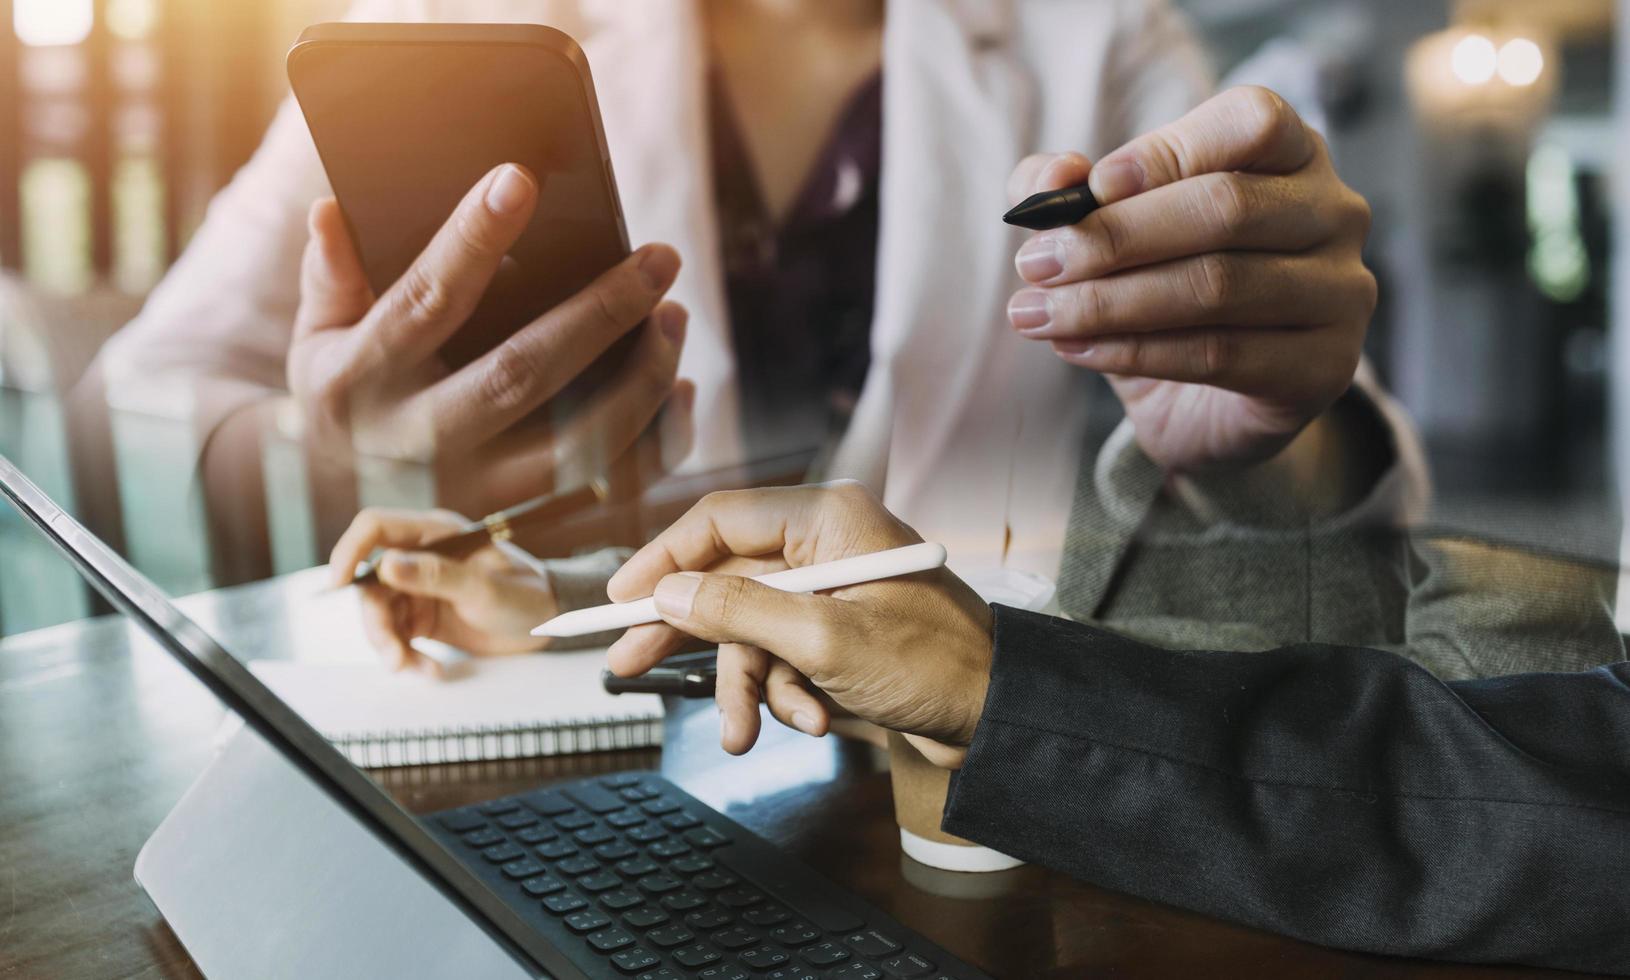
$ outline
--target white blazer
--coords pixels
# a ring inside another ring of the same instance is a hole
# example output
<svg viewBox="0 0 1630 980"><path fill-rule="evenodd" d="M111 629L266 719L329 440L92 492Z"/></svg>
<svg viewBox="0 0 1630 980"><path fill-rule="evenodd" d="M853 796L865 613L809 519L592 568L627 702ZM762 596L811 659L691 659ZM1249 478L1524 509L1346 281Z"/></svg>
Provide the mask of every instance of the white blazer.
<svg viewBox="0 0 1630 980"><path fill-rule="evenodd" d="M1056 575L1071 494L1083 449L1087 378L1041 345L1017 338L1007 324L1004 303L1019 283L1011 261L1021 236L1001 223L1007 175L1021 157L1040 150L1080 150L1099 157L1133 136L1176 118L1208 94L1210 81L1200 50L1165 0L888 0L885 26L880 237L870 373L833 469L872 484L893 510L928 538L946 541L960 569L999 563ZM738 391L723 286L707 129L705 41L699 0L364 0L352 19L529 22L558 26L580 40L591 65L632 241L671 242L686 260L672 295L692 312L681 372L698 384L696 446L686 468L710 468L739 460ZM140 314L104 351L103 370L113 392L176 372L228 376L247 399L260 389L281 390L309 203L328 189L299 111L285 103L256 156L218 197L188 248ZM213 419L235 406L213 404Z"/></svg>

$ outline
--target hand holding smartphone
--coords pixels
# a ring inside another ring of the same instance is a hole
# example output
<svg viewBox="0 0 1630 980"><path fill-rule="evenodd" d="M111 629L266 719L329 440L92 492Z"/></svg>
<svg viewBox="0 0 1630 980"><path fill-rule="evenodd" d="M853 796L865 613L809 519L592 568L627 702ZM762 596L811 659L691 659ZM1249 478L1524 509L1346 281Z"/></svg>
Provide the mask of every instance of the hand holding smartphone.
<svg viewBox="0 0 1630 980"><path fill-rule="evenodd" d="M477 512L547 490L564 466L602 473L639 440L672 392L686 314L663 298L678 272L679 258L668 246L652 245L630 254L587 64L575 42L558 31L531 25L331 24L306 30L288 57L289 75L336 196L315 204L289 371L291 389L303 407L308 437L335 451L437 463L484 498Z"/></svg>

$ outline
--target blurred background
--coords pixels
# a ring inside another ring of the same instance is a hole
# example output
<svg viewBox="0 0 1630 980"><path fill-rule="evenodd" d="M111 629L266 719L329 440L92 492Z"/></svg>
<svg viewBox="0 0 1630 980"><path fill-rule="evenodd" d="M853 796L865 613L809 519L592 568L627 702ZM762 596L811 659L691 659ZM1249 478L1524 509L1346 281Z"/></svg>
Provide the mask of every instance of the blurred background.
<svg viewBox="0 0 1630 980"><path fill-rule="evenodd" d="M1617 59L1626 17L1609 0L1182 0L1225 80L1273 86L1326 131L1343 177L1370 200L1376 215L1369 260L1382 283L1382 304L1370 340L1373 364L1413 414L1427 441L1438 491L1432 524L1616 563L1622 550L1616 473L1630 457L1629 257L1612 254L1613 228L1630 216L1614 178L1630 106L1630 74ZM321 0L0 0L0 452L12 457L169 591L188 592L229 581L190 485L188 427L162 404L122 405L67 397L101 344L133 315L196 227L211 196L251 154L286 88L282 56L303 25L338 16L347 4ZM6 510L0 512L0 635L78 618L97 608L75 578ZM309 524L296 514L274 519L276 571L316 561Z"/></svg>

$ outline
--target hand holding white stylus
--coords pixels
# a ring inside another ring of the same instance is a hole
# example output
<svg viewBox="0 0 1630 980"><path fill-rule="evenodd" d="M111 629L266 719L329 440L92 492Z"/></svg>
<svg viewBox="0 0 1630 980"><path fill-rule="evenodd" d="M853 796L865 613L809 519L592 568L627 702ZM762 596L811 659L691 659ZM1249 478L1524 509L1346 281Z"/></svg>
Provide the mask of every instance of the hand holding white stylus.
<svg viewBox="0 0 1630 980"><path fill-rule="evenodd" d="M795 568L754 577L761 584L786 592L805 593L838 588L936 569L944 565L947 557L946 549L938 543L921 543L858 556ZM532 630L532 636L571 637L662 621L653 598L648 598L577 610L560 615Z"/></svg>

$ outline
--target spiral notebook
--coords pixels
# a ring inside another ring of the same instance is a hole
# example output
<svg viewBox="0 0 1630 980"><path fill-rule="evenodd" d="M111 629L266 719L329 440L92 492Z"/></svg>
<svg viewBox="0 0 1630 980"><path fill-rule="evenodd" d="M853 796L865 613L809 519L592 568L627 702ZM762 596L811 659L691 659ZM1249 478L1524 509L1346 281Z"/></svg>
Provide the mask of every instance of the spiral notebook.
<svg viewBox="0 0 1630 980"><path fill-rule="evenodd" d="M257 677L358 765L373 768L510 759L648 747L662 744L662 699L650 694L610 695L602 687L603 649L471 660L453 679L438 680L414 671L391 672L376 664L256 660L249 665Z"/></svg>

